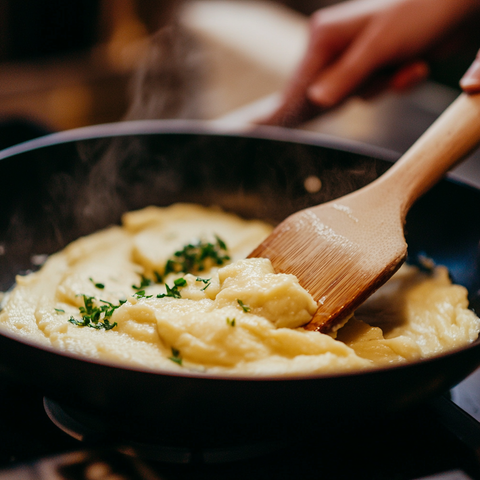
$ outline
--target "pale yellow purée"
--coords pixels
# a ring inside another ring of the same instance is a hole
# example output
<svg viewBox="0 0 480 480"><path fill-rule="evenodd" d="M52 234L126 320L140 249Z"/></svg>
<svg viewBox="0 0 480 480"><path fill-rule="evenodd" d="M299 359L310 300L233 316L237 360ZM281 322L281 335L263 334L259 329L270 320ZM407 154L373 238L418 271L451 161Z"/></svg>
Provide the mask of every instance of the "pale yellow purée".
<svg viewBox="0 0 480 480"><path fill-rule="evenodd" d="M467 292L463 287L451 284L446 269L438 268L432 273L422 273L412 267L404 267L383 287L333 336L304 330L302 326L310 320L316 309L315 302L292 275L275 274L268 259L243 259L271 230L270 226L258 221L247 221L221 211L194 205L178 204L167 208L151 207L124 215L122 227L114 226L73 242L62 251L49 257L39 272L17 277L17 285L5 298L0 316L0 328L26 339L67 352L133 367L241 375L282 375L341 372L416 360L468 344L477 338L480 327L478 318L467 307ZM166 262L187 244L197 240L212 242L221 238L227 246L231 260L222 265L207 262L205 270L189 273L169 273L161 284L153 281L163 275ZM110 320L118 325L109 330L78 326L68 320L82 318L79 308L84 306L84 297L93 297L94 305L116 305ZM167 294L165 283L172 289L175 279L184 279L178 290L180 298L156 295ZM150 279L149 285L140 285L144 278Z"/></svg>

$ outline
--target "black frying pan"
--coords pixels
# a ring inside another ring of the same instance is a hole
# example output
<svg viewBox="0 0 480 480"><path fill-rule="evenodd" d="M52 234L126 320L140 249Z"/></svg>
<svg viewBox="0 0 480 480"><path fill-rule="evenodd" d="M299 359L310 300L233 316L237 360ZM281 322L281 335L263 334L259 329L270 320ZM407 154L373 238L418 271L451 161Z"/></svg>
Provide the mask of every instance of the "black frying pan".
<svg viewBox="0 0 480 480"><path fill-rule="evenodd" d="M17 273L33 269L32 254L53 253L77 237L119 221L122 212L150 205L167 205L178 201L214 204L243 215L276 222L299 209L341 196L370 182L389 167L395 155L385 151L281 129L264 129L262 136L226 135L202 124L152 121L92 127L38 139L0 153L0 206L0 289L10 288ZM263 436L302 435L307 431L328 432L329 427L354 423L361 419L399 413L449 389L480 365L480 342L436 358L407 365L350 374L285 378L234 378L190 373L152 372L93 361L33 345L5 334L0 335L0 373L40 387L50 399L78 418L88 415L86 422L113 435L126 433L140 439L167 439L169 444L223 443L227 438L257 439ZM419 201L409 213L406 231L411 263L422 253L449 268L454 281L468 287L473 308L479 303L480 274L478 268L480 191L445 179ZM321 179L323 186L317 193L307 193L303 181L312 174Z"/></svg>

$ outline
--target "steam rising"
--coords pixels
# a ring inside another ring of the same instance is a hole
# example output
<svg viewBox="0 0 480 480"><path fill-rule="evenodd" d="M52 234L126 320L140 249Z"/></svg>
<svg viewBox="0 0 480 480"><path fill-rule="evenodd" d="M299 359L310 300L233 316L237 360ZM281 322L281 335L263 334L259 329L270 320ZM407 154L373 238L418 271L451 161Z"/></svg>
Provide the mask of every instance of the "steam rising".
<svg viewBox="0 0 480 480"><path fill-rule="evenodd" d="M204 62L202 51L193 35L185 28L176 23L161 29L152 37L144 59L134 76L131 89L132 95L131 105L124 120L153 119L193 119L202 117L201 97Z"/></svg>
<svg viewBox="0 0 480 480"><path fill-rule="evenodd" d="M132 78L130 107L123 120L170 119L193 119L202 117L201 96L204 61L201 50L194 36L185 28L176 23L161 29L151 37L150 42L142 62ZM124 198L119 194L119 190L124 191L126 186L126 175L120 175L119 171L135 170L135 160L149 153L143 151L145 146L132 137L129 142L113 139L110 145L101 156L99 161L93 164L84 192L78 205L77 218L87 222L90 227L95 224L102 226L116 218L125 210ZM174 183L171 175L167 183L161 178L150 188L171 188ZM83 146L80 155L88 165L91 154L98 156L98 152L86 151Z"/></svg>

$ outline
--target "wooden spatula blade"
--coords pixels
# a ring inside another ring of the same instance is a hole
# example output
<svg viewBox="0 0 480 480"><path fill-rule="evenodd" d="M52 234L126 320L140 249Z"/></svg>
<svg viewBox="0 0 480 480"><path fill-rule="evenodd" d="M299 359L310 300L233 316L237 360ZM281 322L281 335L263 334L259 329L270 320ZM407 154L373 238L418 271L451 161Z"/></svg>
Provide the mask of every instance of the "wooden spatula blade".
<svg viewBox="0 0 480 480"><path fill-rule="evenodd" d="M361 199L353 198L350 203L357 204L358 208L334 202L296 213L280 224L268 238L251 253L249 257L261 257L270 259L276 272L293 274L298 278L300 283L312 296L319 306L314 317L306 328L326 332L339 325L369 296L390 277L398 269L405 259L407 249L399 216L384 214L384 206L379 207L386 222L380 230L368 216L378 217L375 212L365 206ZM369 214L366 219L363 207Z"/></svg>

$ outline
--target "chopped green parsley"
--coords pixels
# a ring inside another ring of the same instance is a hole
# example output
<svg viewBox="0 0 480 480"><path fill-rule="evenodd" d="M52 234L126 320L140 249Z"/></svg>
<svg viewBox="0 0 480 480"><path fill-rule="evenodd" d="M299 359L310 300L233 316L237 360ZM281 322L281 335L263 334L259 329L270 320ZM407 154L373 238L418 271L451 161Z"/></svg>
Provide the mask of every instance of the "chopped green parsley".
<svg viewBox="0 0 480 480"><path fill-rule="evenodd" d="M143 298L150 298L154 295L146 295L146 294L145 290L139 290L133 294L133 298L134 297L138 299Z"/></svg>
<svg viewBox="0 0 480 480"><path fill-rule="evenodd" d="M68 321L73 324L80 327L90 327L98 330L102 329L109 330L115 327L117 324L116 322L112 323L110 321L114 311L126 302L126 300L120 300L118 305L115 305L102 299L98 300L104 304L100 306L96 306L94 302L95 297L82 294L84 306L79 307L79 311L83 320L77 320L72 315Z"/></svg>
<svg viewBox="0 0 480 480"><path fill-rule="evenodd" d="M138 290L142 290L146 287L150 286L152 284L152 280L151 280L143 275L142 273L141 276L141 281L139 285L140 286L132 285L132 287L133 289Z"/></svg>
<svg viewBox="0 0 480 480"><path fill-rule="evenodd" d="M174 298L182 298L179 289L179 287L183 287L187 285L187 281L183 278L179 278L174 281L174 287L169 287L166 283L165 285L167 293L165 294L159 294L158 293L157 298L171 297Z"/></svg>
<svg viewBox="0 0 480 480"><path fill-rule="evenodd" d="M89 280L93 283L96 288L100 289L104 289L105 287L106 286L102 283L95 282L90 276Z"/></svg>
<svg viewBox="0 0 480 480"><path fill-rule="evenodd" d="M176 363L181 366L183 360L180 354L179 350L178 350L173 347L171 348L172 356L168 358L175 363Z"/></svg>
<svg viewBox="0 0 480 480"><path fill-rule="evenodd" d="M238 299L237 298L237 302L243 310L244 312L248 313L251 309L250 307L244 304L242 300Z"/></svg>
<svg viewBox="0 0 480 480"><path fill-rule="evenodd" d="M230 259L225 242L215 235L215 243L198 241L184 246L182 250L176 251L172 257L166 262L164 276L173 273L189 273L203 271L211 265L222 265ZM84 305L79 308L81 321L72 316L68 321L77 326L109 330L117 326L116 322L111 323L111 317L114 311L126 302L126 300L120 300L118 306L103 300L98 300L104 304L97 307L95 303L95 297L83 294L79 294L83 297ZM132 288L137 291L132 296L138 299L143 298L150 298L154 295L146 295L145 288L155 283L163 283L163 276L155 270L153 280L140 273L140 281L138 285L133 284ZM179 288L187 286L187 281L183 278L177 278L172 287L166 284L166 294L157 294L157 298L169 297L182 299ZM177 350L172 348L172 361L181 364L182 361ZM205 279L197 277L196 281L205 283L202 291L209 287L212 279ZM90 276L89 280L99 289L105 289L105 284L94 281ZM54 309L58 313L66 313L62 309ZM250 309L240 304L246 312Z"/></svg>
<svg viewBox="0 0 480 480"><path fill-rule="evenodd" d="M205 284L205 285L201 290L201 291L205 291L211 284L211 278L207 279L202 279L204 278L197 277L196 280L197 282L201 282Z"/></svg>
<svg viewBox="0 0 480 480"><path fill-rule="evenodd" d="M231 259L227 252L227 247L224 241L215 235L216 243L198 241L184 246L182 250L176 251L173 255L167 262L165 268L165 275L172 273L193 273L202 271L208 268L209 264L218 265L222 265Z"/></svg>

